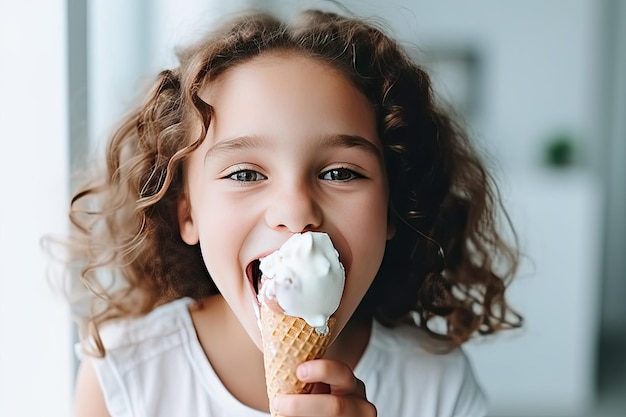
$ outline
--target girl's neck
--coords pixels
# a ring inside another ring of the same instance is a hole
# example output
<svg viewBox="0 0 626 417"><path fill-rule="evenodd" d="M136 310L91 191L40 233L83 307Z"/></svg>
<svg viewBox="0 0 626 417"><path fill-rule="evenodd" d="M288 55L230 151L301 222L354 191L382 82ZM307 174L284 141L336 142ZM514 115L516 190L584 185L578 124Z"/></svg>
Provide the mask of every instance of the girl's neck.
<svg viewBox="0 0 626 417"><path fill-rule="evenodd" d="M262 354L249 337L247 333L221 295L215 295L206 299L195 308L189 309L199 341L211 366L227 390L242 403L250 407L264 411L268 411L268 403L265 386L263 360Z"/></svg>
<svg viewBox="0 0 626 417"><path fill-rule="evenodd" d="M353 370L354 370L364 353L369 342L372 326L372 321L367 322L350 320L343 329L331 346L329 347L325 357L331 359L347 364Z"/></svg>
<svg viewBox="0 0 626 417"><path fill-rule="evenodd" d="M212 367L226 388L241 402L253 408L265 411L268 410L262 353L251 340L221 295L216 295L207 299L196 308L191 308L191 315L199 341ZM356 366L363 354L368 343L371 331L371 323L349 322L344 328L333 344L329 347L326 357L345 363L352 369Z"/></svg>

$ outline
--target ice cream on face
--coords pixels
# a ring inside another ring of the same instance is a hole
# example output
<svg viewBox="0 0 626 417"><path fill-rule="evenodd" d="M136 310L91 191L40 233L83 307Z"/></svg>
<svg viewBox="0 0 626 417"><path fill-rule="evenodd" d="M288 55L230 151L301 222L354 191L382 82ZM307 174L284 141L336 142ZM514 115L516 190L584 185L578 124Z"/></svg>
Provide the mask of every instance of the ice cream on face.
<svg viewBox="0 0 626 417"><path fill-rule="evenodd" d="M307 232L299 234L295 234L276 251L260 260L260 268L262 275L258 297L259 302L268 306L276 303L283 310L284 314L302 318L320 334L328 334L328 319L338 308L342 295L345 283L345 271L343 265L339 262L338 254L327 234L318 232Z"/></svg>

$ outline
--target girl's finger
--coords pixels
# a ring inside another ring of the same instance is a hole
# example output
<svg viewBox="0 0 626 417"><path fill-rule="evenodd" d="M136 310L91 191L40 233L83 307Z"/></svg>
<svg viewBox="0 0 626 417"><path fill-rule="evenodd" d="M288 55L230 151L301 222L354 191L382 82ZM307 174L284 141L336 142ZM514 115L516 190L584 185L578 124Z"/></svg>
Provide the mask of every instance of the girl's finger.
<svg viewBox="0 0 626 417"><path fill-rule="evenodd" d="M331 394L340 395L356 395L365 399L365 387L363 383L355 377L352 371L346 364L337 361L322 359L318 359L303 363L297 368L296 372L299 379L304 382L313 383L323 383L329 386Z"/></svg>

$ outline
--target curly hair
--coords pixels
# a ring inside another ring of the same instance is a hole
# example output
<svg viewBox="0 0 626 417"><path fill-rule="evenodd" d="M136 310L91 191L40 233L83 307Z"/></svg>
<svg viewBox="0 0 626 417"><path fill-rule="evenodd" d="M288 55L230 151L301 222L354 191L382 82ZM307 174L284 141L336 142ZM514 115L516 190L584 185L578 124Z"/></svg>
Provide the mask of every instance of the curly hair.
<svg viewBox="0 0 626 417"><path fill-rule="evenodd" d="M305 11L287 25L264 12L242 16L178 53L179 67L161 72L144 102L131 112L112 135L106 149L106 171L77 190L72 199L70 217L74 227L72 251L82 262L81 281L101 301L88 318L100 355L105 353L96 331L101 323L111 319L145 314L156 306L184 296L198 300L218 292L203 263L199 247L185 244L179 234L176 207L184 188L183 166L188 156L201 144L211 121L212 108L197 96L201 88L232 67L270 51L293 51L333 66L351 80L374 106L388 174L390 219L396 226L396 236L388 242L381 268L354 316L374 318L389 326L409 318L430 332L460 344L476 333L486 334L520 324L519 316L512 312L504 298L505 289L516 270L518 254L497 229L499 200L494 182L458 122L436 101L427 73L410 59L402 47L375 25L362 20L319 11ZM428 323L437 316L446 322L445 330L435 332ZM100 271L113 271L114 280L105 285Z"/></svg>

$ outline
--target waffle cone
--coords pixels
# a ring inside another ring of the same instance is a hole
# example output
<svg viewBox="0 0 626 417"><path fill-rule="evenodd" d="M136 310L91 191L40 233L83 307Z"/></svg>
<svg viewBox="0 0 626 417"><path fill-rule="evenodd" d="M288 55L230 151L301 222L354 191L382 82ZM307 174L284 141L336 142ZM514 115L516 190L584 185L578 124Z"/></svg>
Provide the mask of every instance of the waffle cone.
<svg viewBox="0 0 626 417"><path fill-rule="evenodd" d="M260 323L264 353L265 376L269 401L277 394L292 394L307 393L311 391L312 385L300 381L296 376L296 367L303 362L322 357L325 352L333 330L334 318L329 319L328 325L331 330L325 335L321 335L302 318L287 315L273 311L263 304L260 311ZM272 411L272 417L280 416Z"/></svg>

